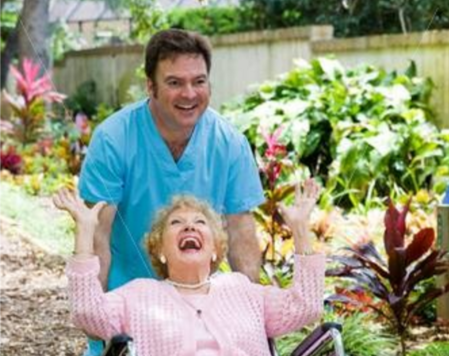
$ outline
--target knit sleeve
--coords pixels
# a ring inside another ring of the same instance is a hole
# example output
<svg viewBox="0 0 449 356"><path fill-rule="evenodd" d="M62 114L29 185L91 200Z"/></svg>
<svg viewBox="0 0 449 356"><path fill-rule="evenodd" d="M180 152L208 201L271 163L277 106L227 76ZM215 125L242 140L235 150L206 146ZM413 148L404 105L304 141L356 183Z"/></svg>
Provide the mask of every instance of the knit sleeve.
<svg viewBox="0 0 449 356"><path fill-rule="evenodd" d="M66 274L68 278L68 292L72 319L75 325L83 330L89 335L95 336L105 340L110 340L115 334L125 333L125 321L124 314L125 304L124 299L120 294L115 291L107 293L103 292L98 276L100 269L99 260L97 256L84 260L73 258L68 261L66 269Z"/></svg>
<svg viewBox="0 0 449 356"><path fill-rule="evenodd" d="M306 325L315 321L320 317L323 310L324 284L325 260L325 255L300 256L296 255L295 260L294 280L292 286L287 289L282 289L275 287L263 287L263 297L265 321L265 326L268 337L275 337L292 332Z"/></svg>

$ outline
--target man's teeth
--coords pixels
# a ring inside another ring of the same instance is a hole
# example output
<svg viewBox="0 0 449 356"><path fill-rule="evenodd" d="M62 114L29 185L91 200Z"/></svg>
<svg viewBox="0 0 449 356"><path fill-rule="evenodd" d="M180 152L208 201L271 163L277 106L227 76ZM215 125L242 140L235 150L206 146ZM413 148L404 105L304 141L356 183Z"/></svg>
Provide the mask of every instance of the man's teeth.
<svg viewBox="0 0 449 356"><path fill-rule="evenodd" d="M177 105L178 108L185 110L190 110L194 108L196 106L194 105L187 106L181 105Z"/></svg>

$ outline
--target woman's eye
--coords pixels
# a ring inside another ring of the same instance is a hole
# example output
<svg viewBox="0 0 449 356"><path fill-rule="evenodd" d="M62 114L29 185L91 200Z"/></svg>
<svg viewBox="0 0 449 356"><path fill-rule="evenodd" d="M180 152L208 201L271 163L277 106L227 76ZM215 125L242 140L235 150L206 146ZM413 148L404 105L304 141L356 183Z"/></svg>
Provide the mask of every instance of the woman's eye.
<svg viewBox="0 0 449 356"><path fill-rule="evenodd" d="M195 222L198 224L206 225L206 221L204 219L200 219Z"/></svg>
<svg viewBox="0 0 449 356"><path fill-rule="evenodd" d="M176 225L180 223L181 223L181 221L177 219L172 220L170 221L170 225Z"/></svg>

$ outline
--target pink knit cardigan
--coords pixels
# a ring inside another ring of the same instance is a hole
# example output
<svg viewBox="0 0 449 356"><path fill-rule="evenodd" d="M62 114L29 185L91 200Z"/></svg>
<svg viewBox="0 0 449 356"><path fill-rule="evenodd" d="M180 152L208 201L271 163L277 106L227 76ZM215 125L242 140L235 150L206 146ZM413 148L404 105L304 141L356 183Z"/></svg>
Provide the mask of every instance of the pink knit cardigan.
<svg viewBox="0 0 449 356"><path fill-rule="evenodd" d="M150 279L136 279L113 291L104 294L97 276L99 272L99 261L97 257L86 259L71 259L68 263L66 272L69 280L69 295L74 323L87 333L107 340L116 334L125 333L133 338L138 356L189 356L196 354L196 340L191 321L198 317L197 312L185 302L174 287L163 282ZM269 356L267 336L272 337L288 333L316 320L321 315L323 302L325 258L322 254L302 257L295 255L295 270L294 283L290 289L282 289L250 283L248 278L239 273L227 273L213 278L205 306L200 315L208 329L218 343L221 355L236 356L240 355Z"/></svg>

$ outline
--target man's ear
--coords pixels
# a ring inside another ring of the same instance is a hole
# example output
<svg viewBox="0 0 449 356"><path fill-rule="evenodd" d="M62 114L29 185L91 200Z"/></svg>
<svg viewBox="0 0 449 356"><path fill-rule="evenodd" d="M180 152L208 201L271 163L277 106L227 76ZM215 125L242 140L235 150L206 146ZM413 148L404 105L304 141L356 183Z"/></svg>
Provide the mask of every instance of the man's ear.
<svg viewBox="0 0 449 356"><path fill-rule="evenodd" d="M147 78L146 85L147 88L147 92L150 98L155 97L157 97L157 91L156 84L149 78Z"/></svg>

